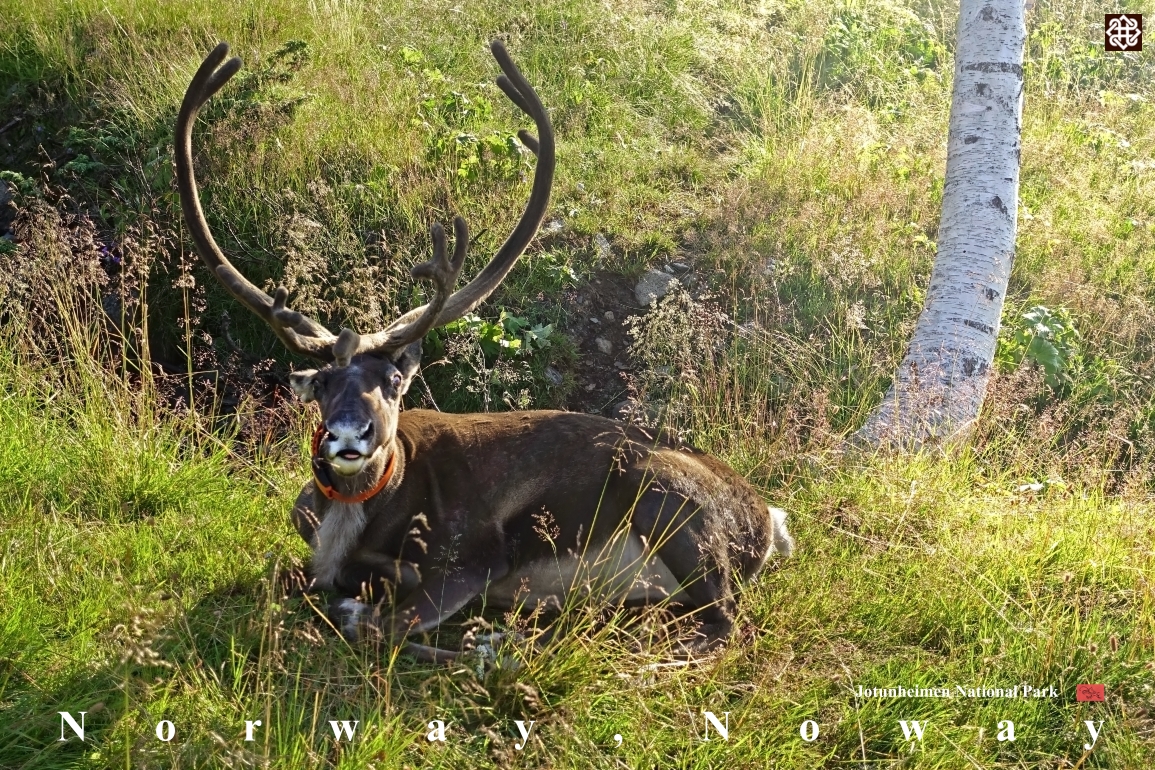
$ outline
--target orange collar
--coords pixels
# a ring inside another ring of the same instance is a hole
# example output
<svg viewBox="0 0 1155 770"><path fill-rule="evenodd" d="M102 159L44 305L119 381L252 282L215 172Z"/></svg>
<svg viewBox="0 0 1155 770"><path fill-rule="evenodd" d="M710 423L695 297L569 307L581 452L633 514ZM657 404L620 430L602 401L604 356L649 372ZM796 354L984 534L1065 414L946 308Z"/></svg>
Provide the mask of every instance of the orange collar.
<svg viewBox="0 0 1155 770"><path fill-rule="evenodd" d="M321 474L331 480L327 470L317 467L325 461L319 456L320 444L326 430L322 422L315 431L312 442L312 454L311 461L314 480L317 487L327 499L347 504L362 503L380 492L390 480L394 472L396 457L396 450L390 457L388 464L376 485L372 488L358 495L349 497L342 494L335 489L333 485L324 483L321 479Z"/></svg>

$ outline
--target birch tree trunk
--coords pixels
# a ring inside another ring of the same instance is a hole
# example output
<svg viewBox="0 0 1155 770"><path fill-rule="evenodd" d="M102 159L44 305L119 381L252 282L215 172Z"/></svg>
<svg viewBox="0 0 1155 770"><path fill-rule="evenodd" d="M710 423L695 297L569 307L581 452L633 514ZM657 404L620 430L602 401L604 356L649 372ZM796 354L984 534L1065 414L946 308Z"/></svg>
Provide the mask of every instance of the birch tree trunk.
<svg viewBox="0 0 1155 770"><path fill-rule="evenodd" d="M961 0L947 150L947 161L937 253L924 306L904 358L882 403L853 438L858 444L912 448L943 442L966 428L978 416L989 378L1004 299L1014 255L1019 177L1025 22L1024 0Z"/></svg>

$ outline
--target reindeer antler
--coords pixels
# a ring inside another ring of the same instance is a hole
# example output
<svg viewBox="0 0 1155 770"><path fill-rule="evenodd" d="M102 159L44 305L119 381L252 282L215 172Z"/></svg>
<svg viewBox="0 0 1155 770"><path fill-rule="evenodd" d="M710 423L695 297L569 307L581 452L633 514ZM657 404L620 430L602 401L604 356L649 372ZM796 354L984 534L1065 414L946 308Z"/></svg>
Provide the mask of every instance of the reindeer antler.
<svg viewBox="0 0 1155 770"><path fill-rule="evenodd" d="M286 306L288 290L280 286L271 297L246 279L225 257L213 237L202 210L193 167L191 137L193 123L201 107L242 67L237 56L222 64L230 48L223 41L206 57L187 89L176 124L176 174L182 210L198 253L223 286L239 301L264 320L291 351L344 367L354 355L396 350L423 338L431 328L449 323L474 309L499 285L536 233L547 209L555 166L553 134L548 115L533 89L517 69L500 41L494 41L490 47L504 73L496 82L511 100L536 121L541 141L522 129L518 137L538 158L530 200L513 232L481 273L462 290L452 294L467 252L468 230L462 217L454 218L454 253L452 261L447 260L445 234L440 224L432 225L433 259L412 268L413 278L432 282L435 292L433 302L407 312L382 331L362 336L346 328L337 337L318 322Z"/></svg>
<svg viewBox="0 0 1155 770"><path fill-rule="evenodd" d="M531 195L525 209L513 231L483 270L469 283L446 301L430 328L444 325L469 313L488 297L507 275L539 229L547 210L556 165L554 135L549 117L536 92L517 68L500 40L493 40L489 46L503 73L496 81L501 90L524 112L533 118L539 133L538 139L523 129L518 132L519 140L538 157ZM435 304L436 302L407 312L391 324L381 335L409 326L425 318Z"/></svg>
<svg viewBox="0 0 1155 770"><path fill-rule="evenodd" d="M222 64L229 51L228 43L220 43L206 58L194 76L186 92L176 124L176 175L182 210L198 253L215 276L234 297L266 322L290 350L324 361L332 360L332 347L337 338L321 325L286 306L288 291L281 286L272 298L245 278L222 253L211 233L201 207L193 166L191 140L192 127L199 109L243 66L241 60L235 57Z"/></svg>

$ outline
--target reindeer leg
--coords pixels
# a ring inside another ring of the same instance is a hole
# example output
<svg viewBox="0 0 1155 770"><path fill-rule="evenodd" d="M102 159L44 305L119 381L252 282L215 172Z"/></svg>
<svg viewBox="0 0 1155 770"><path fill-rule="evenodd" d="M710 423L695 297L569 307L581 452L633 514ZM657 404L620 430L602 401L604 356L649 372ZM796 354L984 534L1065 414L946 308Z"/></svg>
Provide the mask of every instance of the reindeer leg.
<svg viewBox="0 0 1155 770"><path fill-rule="evenodd" d="M352 642L358 639L364 625L376 625L373 621L375 608L354 598L339 598L331 603L328 613L329 618L343 635ZM407 641L402 644L402 652L413 657L422 662L445 664L454 662L462 653L413 642Z"/></svg>
<svg viewBox="0 0 1155 770"><path fill-rule="evenodd" d="M689 653L709 651L725 643L731 633L736 606L726 555L728 536L724 531L712 531L703 511L692 501L679 494L651 489L642 495L636 506L633 524L635 531L644 536L656 554L679 582L689 601L681 608L682 613L694 616L698 624L694 637L682 641L682 645Z"/></svg>
<svg viewBox="0 0 1155 770"><path fill-rule="evenodd" d="M383 554L362 551L356 554L356 558L348 561L334 580L333 588L344 597L357 598L369 605L395 605L403 600L420 585L419 571L413 563L390 557Z"/></svg>
<svg viewBox="0 0 1155 770"><path fill-rule="evenodd" d="M295 502L290 516L293 526L304 541L311 546L314 544L316 531L320 526L320 518L317 513L314 483L310 480L302 489Z"/></svg>
<svg viewBox="0 0 1155 770"><path fill-rule="evenodd" d="M356 638L363 622L377 627L385 636L394 640L404 640L401 651L425 662L448 663L457 659L462 653L409 641L405 637L431 631L482 593L490 582L504 576L508 569L485 570L476 567L447 573L438 572L425 576L421 583L386 617L370 617L372 608L354 599L339 600L330 608L330 616L346 638Z"/></svg>
<svg viewBox="0 0 1155 770"><path fill-rule="evenodd" d="M377 626L381 608L405 600L408 595L420 587L420 577L415 565L396 559L390 559L382 555L362 554L362 558L344 565L333 586L337 593L330 603L327 613L328 618L343 636L352 641L360 638L363 625Z"/></svg>
<svg viewBox="0 0 1155 770"><path fill-rule="evenodd" d="M436 572L425 577L422 582L393 612L388 625L388 629L396 639L431 631L482 593L488 584L504 575L505 570L488 570L475 566L446 573Z"/></svg>
<svg viewBox="0 0 1155 770"><path fill-rule="evenodd" d="M293 526L304 541L311 546L315 543L315 532L320 525L320 520L316 512L317 508L314 499L314 485L312 481L305 484L294 505L290 515ZM282 574L280 580L282 588L288 596L296 596L314 591L306 571L298 568L292 568Z"/></svg>

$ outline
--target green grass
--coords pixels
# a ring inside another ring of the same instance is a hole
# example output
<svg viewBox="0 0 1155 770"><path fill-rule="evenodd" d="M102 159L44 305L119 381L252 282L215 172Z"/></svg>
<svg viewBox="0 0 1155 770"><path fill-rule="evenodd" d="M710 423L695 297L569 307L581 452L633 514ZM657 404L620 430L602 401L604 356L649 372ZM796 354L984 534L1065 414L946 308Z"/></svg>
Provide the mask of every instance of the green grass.
<svg viewBox="0 0 1155 770"><path fill-rule="evenodd" d="M1030 12L1018 249L1003 323L1009 340L1027 307L1063 308L1080 334L1064 388L1052 390L1031 364L1000 369L968 444L932 456L843 456L834 451L880 399L919 311L935 248L953 59L954 2L546 2L523 6L496 3L208 2L0 0L0 113L21 119L0 135L0 170L20 188L19 244L0 248L0 764L2 768L243 767L916 767L1147 768L1155 765L1155 333L1155 58L1102 53L1101 7L1051 0ZM220 241L255 282L286 281L303 310L366 330L422 298L406 271L428 251L428 221L463 213L477 236L466 271L478 270L512 225L528 192L529 161L494 149L525 122L491 84L497 71L483 44L499 32L550 110L558 135L559 164L550 216L563 230L535 243L482 316L494 322L502 311L555 328L551 346L528 356L486 357L464 331L427 350L427 392L446 410L572 404L590 374L582 338L588 320L571 299L669 260L689 262L707 294L672 301L639 321L625 386L693 442L719 454L789 511L799 553L770 567L743 596L739 629L725 653L692 667L662 667L662 646L638 645L648 626L576 606L546 652L520 652L521 670L428 669L383 648L343 643L308 602L281 597L276 576L308 555L286 516L307 471L304 448L313 414L260 385L297 364L193 262L171 182L171 127L185 83L211 44L228 39L247 67L207 110L195 134L207 211ZM857 687L1011 686L1055 686L1058 699L858 699ZM88 742L60 741L59 711L87 711ZM702 741L702 711L729 712L730 741ZM154 378L139 371L143 351L190 376ZM123 338L100 319L96 297L117 297ZM1076 684L1106 683L1106 704L1075 704ZM335 744L328 720L360 720L357 741ZM928 720L926 739L912 751L897 720ZM1084 757L1085 718L1105 722L1096 750ZM517 751L516 719L537 721L525 751ZM425 740L432 719L449 722L445 744ZM798 726L809 718L821 726L818 741L803 742ZM997 742L998 721L1014 720L1017 741ZM177 725L172 743L154 737L161 718ZM254 743L243 743L244 720L263 720ZM606 259L592 241L601 232L614 247ZM561 388L543 378L548 365L564 374Z"/></svg>

